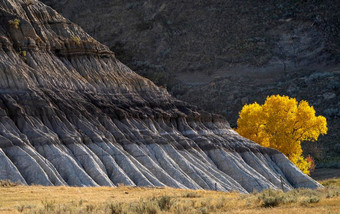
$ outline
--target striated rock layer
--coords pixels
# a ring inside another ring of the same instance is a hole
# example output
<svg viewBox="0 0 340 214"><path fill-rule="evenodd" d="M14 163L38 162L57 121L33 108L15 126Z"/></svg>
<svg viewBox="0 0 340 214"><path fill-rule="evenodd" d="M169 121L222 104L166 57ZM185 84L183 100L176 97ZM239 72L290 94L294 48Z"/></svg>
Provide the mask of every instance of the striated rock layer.
<svg viewBox="0 0 340 214"><path fill-rule="evenodd" d="M227 122L219 116L200 111L194 107L171 97L165 89L157 87L150 81L136 74L116 59L106 46L100 44L78 27L39 1L0 0L0 179L7 179L25 184L87 186L114 186L118 184L145 186L169 186L179 188L202 189L217 189L223 191L234 190L244 192L269 188L281 188L281 177L286 189L301 187L314 188L321 186L294 166L284 155L275 150L262 147L240 136L231 129Z"/></svg>
<svg viewBox="0 0 340 214"><path fill-rule="evenodd" d="M340 1L328 0L319 1L315 0L304 1L286 0L267 1L255 0L224 0L202 1L184 0L178 1L158 0L138 1L116 0L102 0L98 1L88 0L40 0L55 9L63 15L81 26L87 32L114 51L118 59L138 73L152 80L158 85L166 86L170 93L177 98L195 105L207 111L221 114L226 117L231 126L235 128L239 112L246 103L264 103L266 97L275 94L286 95L301 100L307 100L315 109L317 113L326 117L329 129L327 135L321 136L317 142L301 144L305 155L309 154L315 159L317 167L340 167L340 101L340 9Z"/></svg>

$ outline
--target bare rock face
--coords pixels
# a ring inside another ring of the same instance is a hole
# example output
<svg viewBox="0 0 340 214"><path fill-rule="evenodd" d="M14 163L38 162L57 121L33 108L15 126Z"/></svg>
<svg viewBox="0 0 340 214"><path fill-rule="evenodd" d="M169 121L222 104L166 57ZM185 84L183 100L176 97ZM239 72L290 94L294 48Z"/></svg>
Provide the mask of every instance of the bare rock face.
<svg viewBox="0 0 340 214"><path fill-rule="evenodd" d="M76 25L61 16L51 8L38 1L19 1L2 0L0 6L0 178L28 184L85 186L114 186L120 183L135 186L166 186L195 189L215 189L215 184L218 190L248 192L281 186L280 177L284 180L284 189L301 187L316 188L322 186L300 171L282 154L275 150L262 147L240 136L231 129L228 123L220 116L200 111L195 107L171 97L165 89L157 87L150 81L138 75L116 59L113 52L93 39Z"/></svg>

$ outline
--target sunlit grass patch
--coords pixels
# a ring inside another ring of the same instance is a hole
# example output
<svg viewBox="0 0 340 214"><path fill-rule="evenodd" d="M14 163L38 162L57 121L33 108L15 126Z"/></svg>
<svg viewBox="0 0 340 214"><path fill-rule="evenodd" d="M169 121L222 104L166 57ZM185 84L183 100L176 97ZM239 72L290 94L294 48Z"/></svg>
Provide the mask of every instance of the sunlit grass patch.
<svg viewBox="0 0 340 214"><path fill-rule="evenodd" d="M323 186L327 187L331 187L335 188L336 187L340 188L340 179L332 178L334 179L328 179L319 181Z"/></svg>
<svg viewBox="0 0 340 214"><path fill-rule="evenodd" d="M166 187L162 188L134 187L121 185L118 187L69 187L62 186L56 187L34 186L12 186L8 187L8 183L0 188L0 213L92 213L147 213L151 214L166 213L244 213L268 213L272 214L281 213L337 213L340 208L340 188L333 186L338 181L331 181L332 187L328 187L316 190L306 189L296 189L286 192L279 190L266 190L249 194L243 194L235 192L228 193L226 192L199 190L189 190L170 188Z"/></svg>

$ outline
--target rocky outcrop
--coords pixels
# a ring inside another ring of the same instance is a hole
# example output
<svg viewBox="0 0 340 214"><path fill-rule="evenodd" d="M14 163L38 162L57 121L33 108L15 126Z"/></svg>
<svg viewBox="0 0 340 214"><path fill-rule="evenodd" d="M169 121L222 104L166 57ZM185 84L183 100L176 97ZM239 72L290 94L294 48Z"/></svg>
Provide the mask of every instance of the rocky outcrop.
<svg viewBox="0 0 340 214"><path fill-rule="evenodd" d="M305 144L304 151L318 160L318 165L322 166L320 160L336 160L335 167L340 163L339 153L334 152L336 143L340 142L339 128L340 106L339 100L340 92L339 84L340 80L339 67L340 56L339 47L340 21L339 4L331 0L319 1L312 0L307 2L279 0L274 2L253 0L237 1L216 0L212 1L141 1L106 0L96 1L85 0L81 2L77 0L62 1L58 0L41 0L81 26L94 37L110 47L124 63L140 74L153 80L156 84L166 86L174 97L196 105L207 111L223 114L234 128L238 114L244 104L254 102L263 103L266 97L273 94L287 95L302 100L306 100L315 107L317 113L326 116L329 124L328 135L320 137L319 143Z"/></svg>
<svg viewBox="0 0 340 214"><path fill-rule="evenodd" d="M165 89L157 87L150 81L138 75L116 59L113 52L93 39L79 27L61 16L51 8L38 1L18 1L2 0L0 4L0 141L0 179L7 179L25 184L87 186L114 186L119 184L145 186L166 186L195 189L213 189L246 192L268 188L279 188L283 179L285 189L301 187L316 188L322 186L300 171L282 154L275 150L262 147L238 135L221 116L208 113L172 97Z"/></svg>

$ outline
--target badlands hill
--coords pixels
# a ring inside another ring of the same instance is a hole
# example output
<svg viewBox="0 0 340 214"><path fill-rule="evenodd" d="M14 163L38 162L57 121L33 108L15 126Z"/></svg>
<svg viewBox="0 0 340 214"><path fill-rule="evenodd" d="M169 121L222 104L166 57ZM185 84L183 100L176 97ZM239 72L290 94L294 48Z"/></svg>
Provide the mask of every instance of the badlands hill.
<svg viewBox="0 0 340 214"><path fill-rule="evenodd" d="M231 129L228 123L220 116L202 111L169 95L165 89L158 87L148 80L138 75L121 63L109 49L92 38L79 27L61 16L54 10L39 1L1 0L0 7L0 180L7 179L25 184L87 186L114 186L119 184L145 186L168 186L180 188L201 189L217 189L223 191L235 190L242 192L281 187L280 177L284 180L284 189L300 187L316 188L320 185L295 167L284 155L275 150L262 147L240 136Z"/></svg>
<svg viewBox="0 0 340 214"><path fill-rule="evenodd" d="M288 0L264 1L252 0L176 1L154 0L144 1L103 0L99 1L81 0L43 0L62 14L85 29L92 36L102 42L115 52L118 59L138 73L152 80L158 85L166 86L172 95L180 99L196 105L208 111L223 114L234 128L238 114L244 104L256 101L261 103L269 95L276 94L287 95L302 100L306 100L313 105L318 113L327 117L329 128L328 135L321 137L319 143L307 144L304 150L316 159L328 162L328 166L340 166L340 125L339 121L340 113L340 64L340 2L331 0L308 0L304 1Z"/></svg>

